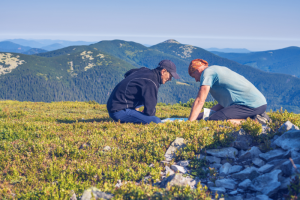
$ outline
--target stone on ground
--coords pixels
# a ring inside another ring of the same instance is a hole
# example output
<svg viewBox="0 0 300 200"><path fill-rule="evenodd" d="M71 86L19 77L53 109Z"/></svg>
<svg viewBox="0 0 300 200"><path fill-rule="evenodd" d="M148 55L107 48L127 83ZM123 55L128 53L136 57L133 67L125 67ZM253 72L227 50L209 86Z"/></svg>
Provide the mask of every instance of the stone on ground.
<svg viewBox="0 0 300 200"><path fill-rule="evenodd" d="M166 169L165 175L167 176L168 175L169 176L175 174L175 172L174 171L169 168L171 167L165 166L165 171Z"/></svg>
<svg viewBox="0 0 300 200"><path fill-rule="evenodd" d="M180 186L185 186L189 185L192 188L196 188L197 183L196 180L193 179L189 177L185 177L181 174L180 173L176 173L166 178L160 183L160 187L165 188L166 188L168 183L169 183L169 186L175 186L173 185Z"/></svg>
<svg viewBox="0 0 300 200"><path fill-rule="evenodd" d="M232 175L232 178L243 181L243 180L248 179L252 180L260 175L258 174L257 169L258 168L253 167L249 167L240 172Z"/></svg>
<svg viewBox="0 0 300 200"><path fill-rule="evenodd" d="M215 194L217 192L219 195L224 194L226 193L226 189L222 187L211 187L209 188L212 193Z"/></svg>
<svg viewBox="0 0 300 200"><path fill-rule="evenodd" d="M247 179L243 181L238 185L238 188L245 190L250 186L251 182L251 180L249 179Z"/></svg>
<svg viewBox="0 0 300 200"><path fill-rule="evenodd" d="M219 158L232 158L234 159L238 154L238 150L232 147L226 147L228 148L216 149L210 149L206 150L206 153L210 155L215 156Z"/></svg>
<svg viewBox="0 0 300 200"><path fill-rule="evenodd" d="M196 158L201 159L205 159L210 163L220 164L221 160L222 159L212 156L207 156L200 154L196 156L198 157Z"/></svg>
<svg viewBox="0 0 300 200"><path fill-rule="evenodd" d="M280 159L283 158L286 152L280 149L274 149L276 150L272 150L268 152L259 154L259 157L265 161L268 162L276 159Z"/></svg>
<svg viewBox="0 0 300 200"><path fill-rule="evenodd" d="M239 165L235 165L230 168L228 173L231 174L239 172L243 169L243 167Z"/></svg>
<svg viewBox="0 0 300 200"><path fill-rule="evenodd" d="M75 192L74 192L72 189L71 194L70 200L77 200Z"/></svg>
<svg viewBox="0 0 300 200"><path fill-rule="evenodd" d="M250 189L255 191L260 192L270 197L271 196L276 193L279 189L281 184L278 180L278 175L281 174L281 170L275 170L271 172L270 173L264 174L252 180L251 184L249 187Z"/></svg>
<svg viewBox="0 0 300 200"><path fill-rule="evenodd" d="M103 151L111 151L111 147L109 146L105 146L103 149Z"/></svg>
<svg viewBox="0 0 300 200"><path fill-rule="evenodd" d="M239 161L242 161L255 158L260 156L258 155L262 153L259 149L258 147L254 146L252 147L251 148L251 149L241 154L239 158Z"/></svg>
<svg viewBox="0 0 300 200"><path fill-rule="evenodd" d="M174 157L175 159L175 152L180 149L186 146L184 138L179 138L177 137L171 144L167 151L166 150L165 156L165 160L167 161L171 161Z"/></svg>
<svg viewBox="0 0 300 200"><path fill-rule="evenodd" d="M297 130L293 129L295 130L290 130L287 132L286 132L274 141L274 144L280 147L285 150L290 150L294 148L300 148L300 130Z"/></svg>
<svg viewBox="0 0 300 200"><path fill-rule="evenodd" d="M275 166L270 164L267 164L263 166L258 169L258 172L261 173L267 173L271 171Z"/></svg>
<svg viewBox="0 0 300 200"><path fill-rule="evenodd" d="M233 147L240 150L242 149L243 150L247 150L250 146L252 144L253 138L251 135L247 134L246 133L243 129L238 130L240 131L235 132L232 134L235 139L235 140L232 144Z"/></svg>
<svg viewBox="0 0 300 200"><path fill-rule="evenodd" d="M91 200L93 196L96 200L99 199L109 199L113 198L113 195L108 193L102 192L98 189L94 187L90 187L92 188L86 189L83 193L83 194L81 198L81 200Z"/></svg>
<svg viewBox="0 0 300 200"><path fill-rule="evenodd" d="M299 128L289 121L286 122L279 128L277 132L282 133L284 133L290 130L299 130Z"/></svg>
<svg viewBox="0 0 300 200"><path fill-rule="evenodd" d="M220 179L222 180L217 180L215 181L215 185L218 187L222 187L226 189L230 189L232 190L236 188L236 182L234 180L230 179Z"/></svg>
<svg viewBox="0 0 300 200"><path fill-rule="evenodd" d="M255 198L255 200L270 200L270 198L266 195L257 195Z"/></svg>
<svg viewBox="0 0 300 200"><path fill-rule="evenodd" d="M176 172L185 173L187 173L187 171L184 167L177 165L172 165L171 168L173 170Z"/></svg>
<svg viewBox="0 0 300 200"><path fill-rule="evenodd" d="M281 169L283 174L286 176L291 176L295 171L295 170L290 160L288 160L282 164L280 168ZM293 161L296 166L300 164L300 156L299 158L293 159ZM300 169L297 170L300 171Z"/></svg>
<svg viewBox="0 0 300 200"><path fill-rule="evenodd" d="M260 167L264 165L265 165L265 163L262 159L258 158L254 158L253 160L252 158L252 162L255 166Z"/></svg>
<svg viewBox="0 0 300 200"><path fill-rule="evenodd" d="M228 163L224 163L226 164L223 164L219 171L220 175L227 175L228 174L230 169L232 166L232 165Z"/></svg>
<svg viewBox="0 0 300 200"><path fill-rule="evenodd" d="M175 164L182 166L183 167L187 167L189 164L189 160L184 160L186 161L180 161Z"/></svg>

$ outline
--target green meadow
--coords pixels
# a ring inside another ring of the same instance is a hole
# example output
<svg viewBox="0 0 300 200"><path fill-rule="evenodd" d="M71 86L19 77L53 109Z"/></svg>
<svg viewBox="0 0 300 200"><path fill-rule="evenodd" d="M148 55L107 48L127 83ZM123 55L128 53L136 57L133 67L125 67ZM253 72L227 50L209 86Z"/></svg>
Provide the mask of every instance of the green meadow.
<svg viewBox="0 0 300 200"><path fill-rule="evenodd" d="M200 183L195 191L189 188L172 187L160 188L154 184L161 181L161 173L166 165L170 165L178 160L191 159L192 176L202 177L213 173L212 169L204 170L200 169L207 163L198 161L195 156L205 149L229 146L233 139L231 133L242 128L254 137L257 144L263 149L269 150L270 139L284 122L288 120L300 127L300 115L281 110L268 113L273 121L269 126L272 130L266 135L260 135L262 127L258 122L249 119L241 125L234 125L228 122L210 122L201 120L197 122L172 122L161 124L140 125L115 123L109 117L105 105L101 105L93 101L85 102L54 102L50 103L9 101L0 101L0 199L69 199L73 190L76 194L78 200L84 190L92 186L96 187L102 191L114 194L114 199L210 199L211 195L207 188L202 188ZM169 117L188 117L192 101L172 105L158 104L156 115L162 119ZM176 154L176 159L169 164L163 163L165 151L176 137L182 137L187 141L187 146ZM119 179L124 184L119 188L114 187ZM144 183L143 178L150 175L149 183ZM215 103L209 102L205 107L210 107ZM107 145L111 150L104 150Z"/></svg>

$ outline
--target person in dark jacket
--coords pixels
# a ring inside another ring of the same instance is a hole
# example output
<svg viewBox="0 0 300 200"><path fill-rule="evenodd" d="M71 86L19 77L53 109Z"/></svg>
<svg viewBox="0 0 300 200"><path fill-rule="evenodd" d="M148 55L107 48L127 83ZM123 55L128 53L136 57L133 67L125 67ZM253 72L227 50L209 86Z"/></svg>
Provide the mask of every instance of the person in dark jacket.
<svg viewBox="0 0 300 200"><path fill-rule="evenodd" d="M180 78L176 72L176 66L172 61L168 60L162 60L158 65L156 69L151 70L147 68L143 67L138 69L132 69L125 73L124 78L114 89L111 94L108 100L107 105L107 109L110 117L115 121L119 121L122 123L138 123L147 124L152 122L156 123L160 123L162 121L157 117L155 115L156 111L157 97L158 91L160 84L164 84L168 81L170 81L173 76L176 80ZM135 109L140 107L144 105L144 110L141 112Z"/></svg>

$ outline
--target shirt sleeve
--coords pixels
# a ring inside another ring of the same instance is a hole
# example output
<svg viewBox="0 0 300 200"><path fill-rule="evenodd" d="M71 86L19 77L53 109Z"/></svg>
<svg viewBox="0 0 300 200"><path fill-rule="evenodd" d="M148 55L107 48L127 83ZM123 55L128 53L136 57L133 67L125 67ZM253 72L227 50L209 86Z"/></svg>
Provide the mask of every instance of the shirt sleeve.
<svg viewBox="0 0 300 200"><path fill-rule="evenodd" d="M144 103L144 113L149 116L154 116L156 112L156 108L155 107L157 103L157 97L158 89L154 82L149 81L148 86L144 87L142 93L143 93Z"/></svg>
<svg viewBox="0 0 300 200"><path fill-rule="evenodd" d="M218 76L216 72L215 71L208 68L206 69L202 72L202 74L200 80L200 86L205 85L207 85L211 87L217 82L218 78Z"/></svg>

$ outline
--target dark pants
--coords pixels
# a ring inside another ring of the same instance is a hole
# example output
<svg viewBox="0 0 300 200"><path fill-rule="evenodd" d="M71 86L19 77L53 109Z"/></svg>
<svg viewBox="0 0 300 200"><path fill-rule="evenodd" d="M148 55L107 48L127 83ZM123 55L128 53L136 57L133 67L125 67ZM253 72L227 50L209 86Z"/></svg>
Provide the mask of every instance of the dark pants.
<svg viewBox="0 0 300 200"><path fill-rule="evenodd" d="M238 105L233 105L222 109L211 115L208 119L209 120L219 120L238 119L245 119L249 117L252 118L257 115L259 115L265 112L267 107L267 105L264 105L257 108L250 108L246 106Z"/></svg>
<svg viewBox="0 0 300 200"><path fill-rule="evenodd" d="M122 123L127 123L144 124L148 124L152 122L157 123L161 123L161 121L158 117L154 116L149 116L141 112L137 111L133 109L125 109L120 111L112 113L109 113L109 115L113 120L117 122L119 121Z"/></svg>

